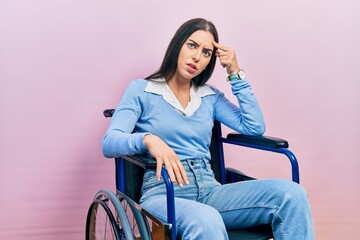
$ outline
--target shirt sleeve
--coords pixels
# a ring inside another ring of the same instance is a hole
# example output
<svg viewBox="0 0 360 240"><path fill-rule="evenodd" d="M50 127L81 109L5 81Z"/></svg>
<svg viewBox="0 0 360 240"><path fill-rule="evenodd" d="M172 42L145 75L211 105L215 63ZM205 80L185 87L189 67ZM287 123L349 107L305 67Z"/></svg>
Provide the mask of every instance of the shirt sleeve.
<svg viewBox="0 0 360 240"><path fill-rule="evenodd" d="M145 153L147 149L143 141L144 136L149 133L133 133L133 131L142 111L141 96L144 92L139 81L132 81L126 89L113 115L109 126L102 141L102 151L104 156L110 158L120 157L122 155L132 155Z"/></svg>
<svg viewBox="0 0 360 240"><path fill-rule="evenodd" d="M215 90L217 93L217 98L215 102L215 119L221 122L225 125L234 130L240 133L248 135L262 135L265 131L265 123L263 117L263 115L257 100L248 81L246 80L240 80L236 81L230 81L232 92L236 97L238 102L239 106L232 103L227 99L223 93L216 89Z"/></svg>

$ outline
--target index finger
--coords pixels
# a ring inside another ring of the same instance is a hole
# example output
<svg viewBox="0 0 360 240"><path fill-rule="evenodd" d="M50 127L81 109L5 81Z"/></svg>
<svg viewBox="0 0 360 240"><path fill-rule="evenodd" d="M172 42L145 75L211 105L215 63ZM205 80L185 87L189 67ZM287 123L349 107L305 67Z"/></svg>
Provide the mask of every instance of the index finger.
<svg viewBox="0 0 360 240"><path fill-rule="evenodd" d="M221 45L213 40L212 45L213 43L214 47L219 49L223 51L227 51L228 49L228 48L222 45Z"/></svg>

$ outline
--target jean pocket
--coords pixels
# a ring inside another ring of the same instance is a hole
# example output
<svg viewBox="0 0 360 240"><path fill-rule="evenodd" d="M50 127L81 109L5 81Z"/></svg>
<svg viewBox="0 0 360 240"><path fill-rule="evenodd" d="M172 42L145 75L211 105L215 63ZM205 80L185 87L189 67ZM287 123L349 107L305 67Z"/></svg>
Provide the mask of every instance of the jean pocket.
<svg viewBox="0 0 360 240"><path fill-rule="evenodd" d="M149 170L144 174L143 185L143 191L145 191L151 188L153 188L159 185L165 184L164 183L163 179L164 178L160 177L160 181L159 182L156 178L156 172L154 171Z"/></svg>

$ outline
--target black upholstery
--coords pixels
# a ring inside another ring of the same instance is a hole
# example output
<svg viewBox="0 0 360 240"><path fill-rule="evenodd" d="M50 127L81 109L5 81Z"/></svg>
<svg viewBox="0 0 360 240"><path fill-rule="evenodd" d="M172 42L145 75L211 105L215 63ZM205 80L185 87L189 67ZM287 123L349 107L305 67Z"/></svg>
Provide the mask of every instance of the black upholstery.
<svg viewBox="0 0 360 240"><path fill-rule="evenodd" d="M265 136L252 136L235 133L231 133L227 135L227 139L244 143L253 144L266 147L273 148L288 148L289 146L288 142L285 140L280 138Z"/></svg>

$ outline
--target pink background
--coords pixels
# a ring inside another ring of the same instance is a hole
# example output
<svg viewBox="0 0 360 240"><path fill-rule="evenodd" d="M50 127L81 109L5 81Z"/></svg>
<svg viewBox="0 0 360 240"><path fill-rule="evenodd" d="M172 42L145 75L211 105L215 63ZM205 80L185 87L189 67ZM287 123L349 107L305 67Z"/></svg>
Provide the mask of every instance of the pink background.
<svg viewBox="0 0 360 240"><path fill-rule="evenodd" d="M83 239L86 213L93 196L101 188L114 189L113 161L102 158L100 143L109 121L102 116L102 109L116 106L124 88L130 80L147 76L159 67L167 45L178 26L189 18L204 17L213 21L219 30L221 43L236 49L240 65L245 69L263 109L267 125L267 134L286 138L299 159L302 185L307 189L313 210L317 239L355 239L360 225L360 179L359 175L360 165L360 94L360 2L355 0L331 1L294 0L250 1L158 1L44 0L0 0L0 105L1 113L0 136L0 239ZM229 147L227 154L230 166L235 166L257 177L289 177L289 164L285 160L275 160L276 154L259 154L252 151ZM211 82L232 98L224 70L218 65Z"/></svg>

